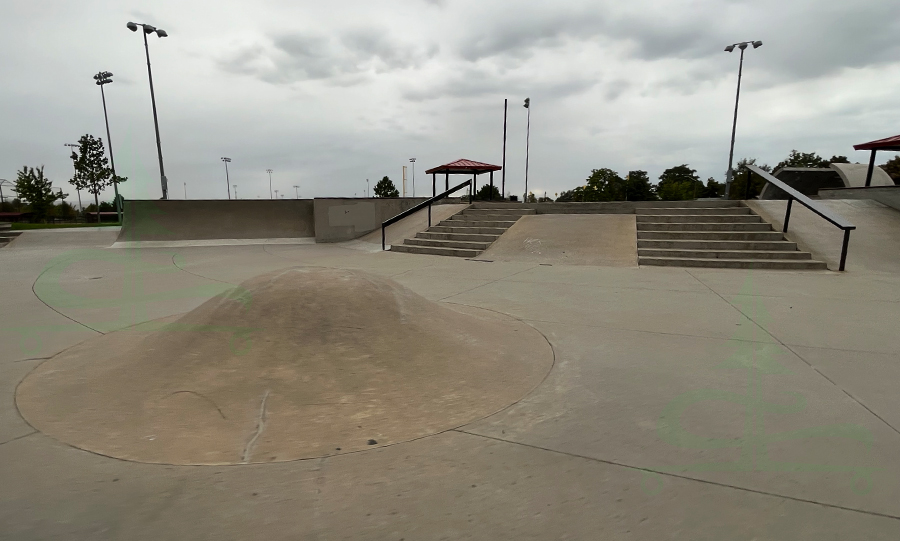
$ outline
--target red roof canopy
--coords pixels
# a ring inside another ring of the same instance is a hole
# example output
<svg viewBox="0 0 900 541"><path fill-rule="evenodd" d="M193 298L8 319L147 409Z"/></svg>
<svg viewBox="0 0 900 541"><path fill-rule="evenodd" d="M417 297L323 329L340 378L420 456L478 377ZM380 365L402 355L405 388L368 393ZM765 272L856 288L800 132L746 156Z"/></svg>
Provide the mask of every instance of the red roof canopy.
<svg viewBox="0 0 900 541"><path fill-rule="evenodd" d="M854 145L854 150L877 150L896 151L900 151L900 135L895 136L866 143Z"/></svg>
<svg viewBox="0 0 900 541"><path fill-rule="evenodd" d="M479 174L488 172L502 170L501 166L484 163L465 159L460 159L428 170L427 169L426 174L442 173L457 174Z"/></svg>

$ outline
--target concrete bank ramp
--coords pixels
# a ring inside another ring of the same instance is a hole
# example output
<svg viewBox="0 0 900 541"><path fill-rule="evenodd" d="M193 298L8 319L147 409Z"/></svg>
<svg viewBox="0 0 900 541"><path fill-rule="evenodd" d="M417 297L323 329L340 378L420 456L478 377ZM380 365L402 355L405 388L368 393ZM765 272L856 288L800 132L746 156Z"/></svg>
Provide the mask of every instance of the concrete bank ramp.
<svg viewBox="0 0 900 541"><path fill-rule="evenodd" d="M848 220L858 228L850 234L846 270L850 272L857 271L900 273L900 211L871 200L835 200L818 200L817 202ZM794 202L786 238L796 243L801 250L811 252L814 259L826 262L830 270L838 270L843 237L842 231L798 203ZM770 223L778 231L782 230L787 201L747 201L748 206Z"/></svg>
<svg viewBox="0 0 900 541"><path fill-rule="evenodd" d="M490 311L432 302L389 279L361 272L305 267L262 274L180 316L171 317L91 339L61 353L37 367L17 388L17 406L28 423L51 437L92 452L139 462L178 464L224 464L274 462L349 453L402 442L452 429L499 411L522 398L542 381L553 365L553 352L544 337L528 325Z"/></svg>
<svg viewBox="0 0 900 541"><path fill-rule="evenodd" d="M477 258L498 261L525 261L554 264L637 267L636 220L634 214L598 214L584 215L564 214L524 215Z"/></svg>

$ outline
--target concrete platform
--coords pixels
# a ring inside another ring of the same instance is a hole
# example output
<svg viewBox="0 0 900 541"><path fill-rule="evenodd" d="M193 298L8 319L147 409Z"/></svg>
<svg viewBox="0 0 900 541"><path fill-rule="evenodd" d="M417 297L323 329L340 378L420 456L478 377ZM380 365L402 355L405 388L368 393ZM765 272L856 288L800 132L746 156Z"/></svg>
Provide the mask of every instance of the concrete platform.
<svg viewBox="0 0 900 541"><path fill-rule="evenodd" d="M500 539L894 540L900 537L900 413L897 323L900 312L900 278L883 243L881 261L866 258L864 234L852 239L848 272L747 271L550 263L535 260L481 261L357 249L355 244L217 246L111 250L115 232L23 236L0 251L0 287L5 313L0 334L0 538L17 540L304 539ZM30 426L16 408L15 387L52 355L117 329L187 312L255 275L295 266L356 269L389 278L428 299L464 310L482 310L527 326L547 338L556 361L541 385L499 413L410 441L336 456L267 464L200 466L149 464L107 457L70 446Z"/></svg>

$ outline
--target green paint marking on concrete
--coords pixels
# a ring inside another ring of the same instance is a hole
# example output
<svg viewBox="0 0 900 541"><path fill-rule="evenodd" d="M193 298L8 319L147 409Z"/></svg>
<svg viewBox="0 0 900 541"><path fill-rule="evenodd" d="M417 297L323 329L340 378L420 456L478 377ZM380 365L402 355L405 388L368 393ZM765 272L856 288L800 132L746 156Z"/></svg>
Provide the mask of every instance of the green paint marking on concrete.
<svg viewBox="0 0 900 541"><path fill-rule="evenodd" d="M149 280L168 274L182 272L175 266L143 261L140 252L96 249L80 249L67 252L51 260L34 285L34 293L51 308L62 310L100 310L107 319L91 323L91 328L104 333L131 327L141 331L202 332L222 332L232 334L229 340L234 353L241 355L249 351L252 343L249 335L258 329L247 327L232 328L150 322L148 308L151 303L181 299L206 299L219 296L224 300L238 302L245 310L252 301L252 294L246 289L219 282L215 282L172 290L149 291ZM67 273L73 266L85 262L117 265L124 269L122 287L119 291L106 290L102 298L81 295L70 292L65 286ZM26 355L37 350L40 344L40 337L48 333L71 332L71 327L66 325L45 325L24 327L9 327L21 334L20 346ZM169 260L183 263L180 254L167 255Z"/></svg>
<svg viewBox="0 0 900 541"><path fill-rule="evenodd" d="M747 372L747 394L715 389L698 389L681 394L666 405L657 423L657 435L667 444L684 449L717 449L740 448L740 459L728 462L703 462L685 465L656 467L651 470L664 473L713 472L785 472L851 473L851 488L862 495L872 489L872 476L879 468L864 466L775 461L769 458L768 447L777 442L827 438L851 439L860 442L868 455L874 442L874 437L867 428L849 423L820 426L767 434L764 428L765 415L799 413L807 408L807 400L800 392L786 392L792 401L786 405L766 402L763 397L764 376L778 376L792 373L789 369L776 360L778 356L787 354L776 345L755 342L764 331L758 327L772 321L763 304L763 298L753 295L752 279L748 277L738 299L741 311L759 325L749 324L743 318L733 342L734 353L716 368L723 369L741 369ZM743 435L732 438L714 438L690 433L681 424L682 415L693 405L728 402L742 406L745 411ZM661 473L643 472L640 488L649 494L657 494L663 489Z"/></svg>

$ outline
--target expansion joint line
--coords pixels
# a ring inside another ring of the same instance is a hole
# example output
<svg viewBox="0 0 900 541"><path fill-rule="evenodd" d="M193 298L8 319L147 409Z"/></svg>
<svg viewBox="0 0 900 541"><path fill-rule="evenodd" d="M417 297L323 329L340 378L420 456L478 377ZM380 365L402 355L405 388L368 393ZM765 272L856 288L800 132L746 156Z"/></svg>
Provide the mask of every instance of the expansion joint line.
<svg viewBox="0 0 900 541"><path fill-rule="evenodd" d="M255 432L250 439L245 447L242 458L243 464L248 464L257 441L260 436L265 429L267 400L270 394L270 390L266 390L262 399L257 422L257 427Z"/></svg>

